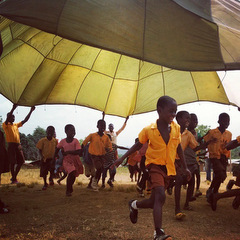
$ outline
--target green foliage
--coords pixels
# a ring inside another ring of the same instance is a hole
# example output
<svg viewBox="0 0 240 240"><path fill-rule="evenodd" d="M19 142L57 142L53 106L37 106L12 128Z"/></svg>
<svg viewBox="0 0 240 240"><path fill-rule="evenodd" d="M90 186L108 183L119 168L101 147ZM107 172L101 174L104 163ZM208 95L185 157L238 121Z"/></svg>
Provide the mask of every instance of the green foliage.
<svg viewBox="0 0 240 240"><path fill-rule="evenodd" d="M198 125L196 129L196 132L201 136L203 136L210 130L210 126L206 125Z"/></svg>
<svg viewBox="0 0 240 240"><path fill-rule="evenodd" d="M45 129L42 128L38 126L35 130L34 129L33 135L29 134L27 136L24 134L20 133L21 144L22 146L24 155L26 160L40 160L39 151L36 147L37 142L42 138L46 136L46 134Z"/></svg>
<svg viewBox="0 0 240 240"><path fill-rule="evenodd" d="M82 139L79 140L80 145L82 145L82 144L84 140Z"/></svg>
<svg viewBox="0 0 240 240"><path fill-rule="evenodd" d="M231 158L234 159L239 159L240 157L239 155L240 151L240 147L238 147L232 150L231 151Z"/></svg>

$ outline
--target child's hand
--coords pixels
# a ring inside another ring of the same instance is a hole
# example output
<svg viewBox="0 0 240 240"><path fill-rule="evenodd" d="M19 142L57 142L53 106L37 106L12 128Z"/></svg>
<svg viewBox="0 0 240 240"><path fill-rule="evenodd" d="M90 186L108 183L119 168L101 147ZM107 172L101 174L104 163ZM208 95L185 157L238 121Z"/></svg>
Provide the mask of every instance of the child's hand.
<svg viewBox="0 0 240 240"><path fill-rule="evenodd" d="M192 176L192 175L189 169L187 167L185 170L186 177L187 175L187 180L190 181L190 180Z"/></svg>

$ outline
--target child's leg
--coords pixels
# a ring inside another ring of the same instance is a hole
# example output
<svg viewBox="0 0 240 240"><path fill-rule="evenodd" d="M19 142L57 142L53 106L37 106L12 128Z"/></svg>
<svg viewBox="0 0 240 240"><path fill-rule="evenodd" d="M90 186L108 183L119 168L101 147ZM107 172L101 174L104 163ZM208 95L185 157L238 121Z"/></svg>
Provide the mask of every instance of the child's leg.
<svg viewBox="0 0 240 240"><path fill-rule="evenodd" d="M189 206L189 202L193 195L194 190L195 180L194 173L188 183L187 191L186 196L186 201L184 207L185 210L189 210L193 209Z"/></svg>
<svg viewBox="0 0 240 240"><path fill-rule="evenodd" d="M116 174L116 167L112 168L109 168L110 180L113 181L114 181L114 178Z"/></svg>
<svg viewBox="0 0 240 240"><path fill-rule="evenodd" d="M183 180L181 175L177 174L176 176L175 185L175 189L174 193L175 197L175 214L177 214L181 212L180 205L181 190L182 182Z"/></svg>
<svg viewBox="0 0 240 240"><path fill-rule="evenodd" d="M72 172L68 174L67 181L67 185L66 194L69 196L71 196L71 194L73 191L73 185L75 181L76 177L75 176L75 171L72 171Z"/></svg>
<svg viewBox="0 0 240 240"><path fill-rule="evenodd" d="M108 168L104 168L102 174L102 186L105 186L105 181L107 174L107 172Z"/></svg>
<svg viewBox="0 0 240 240"><path fill-rule="evenodd" d="M200 173L200 169L198 165L198 170L196 172L196 190L199 190L200 186L201 178Z"/></svg>
<svg viewBox="0 0 240 240"><path fill-rule="evenodd" d="M57 180L57 182L60 186L62 180L64 180L67 176L67 174L64 170L62 177L61 175L60 179Z"/></svg>
<svg viewBox="0 0 240 240"><path fill-rule="evenodd" d="M227 198L236 196L240 196L240 189L234 189L221 193L212 193L210 196L210 198L211 202L210 200L211 206L213 211L215 211L217 207L217 201L222 198Z"/></svg>

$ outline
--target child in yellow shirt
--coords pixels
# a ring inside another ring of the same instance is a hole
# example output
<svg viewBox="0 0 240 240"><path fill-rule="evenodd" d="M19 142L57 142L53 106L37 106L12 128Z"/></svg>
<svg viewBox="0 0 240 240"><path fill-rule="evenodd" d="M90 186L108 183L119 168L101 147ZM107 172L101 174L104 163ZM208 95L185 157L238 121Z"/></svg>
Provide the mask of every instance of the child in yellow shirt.
<svg viewBox="0 0 240 240"><path fill-rule="evenodd" d="M47 136L39 140L36 146L39 150L39 151L41 158L40 177L42 177L44 181L44 185L42 189L42 190L46 190L48 186L47 179L48 172L50 172L49 183L50 185L54 185L53 177L54 177L55 164L55 160L54 158L55 152L57 145L57 140L53 137L55 133L55 128L52 126L48 126L46 132Z"/></svg>
<svg viewBox="0 0 240 240"><path fill-rule="evenodd" d="M226 170L228 163L228 159L230 156L230 151L225 148L226 144L230 142L232 137L232 133L225 129L227 129L229 125L230 121L230 116L226 113L220 113L219 118L218 122L220 126L215 129L210 130L203 138L205 142L215 138L216 140L208 145L209 155L210 160L212 164L213 168L214 175L213 180L206 194L208 203L211 203L211 193L217 193L221 184L225 180L227 176L226 174Z"/></svg>
<svg viewBox="0 0 240 240"><path fill-rule="evenodd" d="M152 191L149 199L145 199L141 201L136 200L132 200L129 202L130 216L131 223L136 223L138 215L138 208L153 208L153 216L155 228L154 238L155 240L168 239L168 240L172 239L170 235L165 234L162 228L162 208L164 204L166 196L165 194L165 190L168 184L170 176L176 175L175 164L174 166L176 154L178 154L185 172L190 180L191 175L186 165L181 145L180 146L181 139L180 126L172 120L176 117L177 105L175 100L168 96L163 96L158 99L157 106L157 110L159 117L156 122L144 128L139 134L139 141L135 144L120 158L114 163L118 166L128 156L141 148L143 144L149 141L148 148L146 152L146 159L145 163L149 173Z"/></svg>

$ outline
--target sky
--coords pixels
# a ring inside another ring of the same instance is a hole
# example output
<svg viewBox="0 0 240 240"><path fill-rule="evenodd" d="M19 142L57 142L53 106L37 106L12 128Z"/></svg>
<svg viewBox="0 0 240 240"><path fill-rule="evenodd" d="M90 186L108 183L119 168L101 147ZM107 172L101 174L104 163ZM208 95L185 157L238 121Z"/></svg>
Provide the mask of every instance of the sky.
<svg viewBox="0 0 240 240"><path fill-rule="evenodd" d="M49 125L53 125L56 130L57 138L60 139L65 138L64 127L65 125L70 123L74 125L76 129L76 139L84 139L89 134L97 131L97 121L102 118L102 113L99 111L80 106L64 105L43 105L41 106L37 106L30 119L23 127L19 128L19 132L26 134L32 134L35 128L39 126L45 129ZM233 139L240 135L240 126L239 122L240 118L240 113L235 106L225 105L208 102L195 102L197 103L186 104L178 106L178 111L185 110L191 113L195 113L198 117L199 124L207 125L211 128L216 128L218 125L218 117L220 113L225 112L230 115L230 125L228 129L233 135ZM142 128L153 122L155 122L158 116L156 110L154 112L130 116L125 129L118 137L118 145L130 147L134 144L134 140L138 135ZM0 114L5 122L7 112L11 111L12 103L1 95L0 96ZM105 120L107 124L112 123L114 124L114 130L117 131L124 123L125 119L120 117L106 115ZM20 106L14 111L15 117L15 122L19 122L23 120L28 113L30 109L29 107L24 107ZM229 78L231 79L235 78L240 81L240 71L235 71L234 75L228 74L223 80L224 73L219 74L222 80L227 82Z"/></svg>

